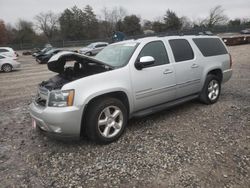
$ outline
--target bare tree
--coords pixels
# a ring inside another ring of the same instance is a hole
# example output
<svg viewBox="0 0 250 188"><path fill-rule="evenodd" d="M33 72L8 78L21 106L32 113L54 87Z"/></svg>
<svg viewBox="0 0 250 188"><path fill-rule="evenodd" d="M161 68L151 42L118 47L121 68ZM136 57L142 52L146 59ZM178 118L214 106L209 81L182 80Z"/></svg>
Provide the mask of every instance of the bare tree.
<svg viewBox="0 0 250 188"><path fill-rule="evenodd" d="M219 5L211 9L208 17L205 22L206 22L207 27L211 28L215 26L216 25L222 24L226 23L226 22L228 19L226 15L224 14L224 10L221 5Z"/></svg>
<svg viewBox="0 0 250 188"><path fill-rule="evenodd" d="M109 9L105 7L102 10L102 17L103 19L105 32L107 36L111 35L112 33L115 29L118 22L123 20L126 15L127 15L127 11L122 7L114 7L113 9Z"/></svg>
<svg viewBox="0 0 250 188"><path fill-rule="evenodd" d="M183 30L187 29L191 29L193 27L193 23L192 22L188 17L184 16L180 18L182 25L182 29L185 29Z"/></svg>
<svg viewBox="0 0 250 188"><path fill-rule="evenodd" d="M48 39L50 41L58 27L58 15L54 14L54 13L50 11L45 13L44 12L40 13L39 14L35 16L36 24L36 25L40 31L41 30Z"/></svg>

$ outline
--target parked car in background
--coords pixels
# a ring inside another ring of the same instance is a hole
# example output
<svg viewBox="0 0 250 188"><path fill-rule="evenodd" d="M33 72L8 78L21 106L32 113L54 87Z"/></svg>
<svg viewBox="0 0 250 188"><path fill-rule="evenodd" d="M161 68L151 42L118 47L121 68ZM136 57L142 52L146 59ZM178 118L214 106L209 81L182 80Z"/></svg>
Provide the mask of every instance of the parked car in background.
<svg viewBox="0 0 250 188"><path fill-rule="evenodd" d="M45 53L41 54L37 56L36 55L36 60L39 64L46 63L47 63L50 58L54 55L63 50L59 49L52 49L50 50Z"/></svg>
<svg viewBox="0 0 250 188"><path fill-rule="evenodd" d="M85 47L80 49L79 52L80 53L85 55L92 56L97 54L104 48L109 45L109 43L103 42L95 42L97 43L92 43Z"/></svg>
<svg viewBox="0 0 250 188"><path fill-rule="evenodd" d="M246 28L248 29L241 30L241 32L239 33L244 34L250 34L250 28Z"/></svg>
<svg viewBox="0 0 250 188"><path fill-rule="evenodd" d="M217 102L220 96L222 83L226 82L231 78L232 72L232 62L231 57L225 45L219 37L209 36L170 36L166 37L151 37L120 42L109 45L93 58L83 55L71 52L62 52L55 55L47 63L49 70L59 73L50 79L39 84L38 93L36 98L30 106L30 110L33 126L54 136L67 137L79 137L86 134L93 141L104 143L109 143L119 138L123 132L127 124L128 119L134 117L142 117L190 100L197 99L206 104L213 104Z"/></svg>
<svg viewBox="0 0 250 188"><path fill-rule="evenodd" d="M203 32L199 32L198 35L206 35L210 36L215 35L210 31L205 31Z"/></svg>
<svg viewBox="0 0 250 188"><path fill-rule="evenodd" d="M11 48L9 47L0 47L0 54L5 56L10 57L14 59L17 59L18 57L18 53Z"/></svg>
<svg viewBox="0 0 250 188"><path fill-rule="evenodd" d="M21 65L20 63L15 60L11 57L10 57L0 54L0 70L4 72L11 72L13 70L19 69Z"/></svg>
<svg viewBox="0 0 250 188"><path fill-rule="evenodd" d="M52 47L46 47L41 50L38 50L33 53L32 56L36 58L37 56L42 55L51 50L52 49L54 48Z"/></svg>

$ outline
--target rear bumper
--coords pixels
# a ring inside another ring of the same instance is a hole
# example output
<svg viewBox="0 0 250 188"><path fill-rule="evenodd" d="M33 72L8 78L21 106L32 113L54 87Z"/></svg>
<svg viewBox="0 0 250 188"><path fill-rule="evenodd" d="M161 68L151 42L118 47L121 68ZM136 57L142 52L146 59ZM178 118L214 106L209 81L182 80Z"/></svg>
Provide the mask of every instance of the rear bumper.
<svg viewBox="0 0 250 188"><path fill-rule="evenodd" d="M32 118L32 123L34 127L38 127L44 132L45 132L49 135L51 135L60 138L80 138L81 126L82 114L82 110L83 109L72 106L73 107L54 108L56 107L42 107L34 102L30 104L30 114Z"/></svg>
<svg viewBox="0 0 250 188"><path fill-rule="evenodd" d="M230 69L223 71L223 78L222 82L224 83L228 81L232 76L233 71L231 70L233 69Z"/></svg>

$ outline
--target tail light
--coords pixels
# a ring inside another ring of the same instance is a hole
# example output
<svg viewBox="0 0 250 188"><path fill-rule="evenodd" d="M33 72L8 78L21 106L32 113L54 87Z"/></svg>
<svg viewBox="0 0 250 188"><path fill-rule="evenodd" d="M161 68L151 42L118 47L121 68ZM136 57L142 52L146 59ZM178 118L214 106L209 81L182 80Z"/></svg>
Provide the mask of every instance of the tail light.
<svg viewBox="0 0 250 188"><path fill-rule="evenodd" d="M232 65L233 63L231 54L229 54L230 60L230 68L232 68Z"/></svg>

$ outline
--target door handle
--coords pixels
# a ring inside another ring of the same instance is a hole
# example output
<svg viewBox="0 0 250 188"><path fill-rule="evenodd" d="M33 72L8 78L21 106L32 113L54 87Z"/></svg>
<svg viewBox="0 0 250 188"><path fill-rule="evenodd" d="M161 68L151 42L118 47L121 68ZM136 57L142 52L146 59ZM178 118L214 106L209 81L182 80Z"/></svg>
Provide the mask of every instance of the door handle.
<svg viewBox="0 0 250 188"><path fill-rule="evenodd" d="M165 74L169 74L173 73L173 71L169 69L167 69L162 73Z"/></svg>
<svg viewBox="0 0 250 188"><path fill-rule="evenodd" d="M198 68L200 66L196 64L194 64L190 67L193 68Z"/></svg>

